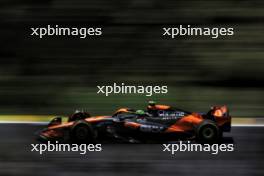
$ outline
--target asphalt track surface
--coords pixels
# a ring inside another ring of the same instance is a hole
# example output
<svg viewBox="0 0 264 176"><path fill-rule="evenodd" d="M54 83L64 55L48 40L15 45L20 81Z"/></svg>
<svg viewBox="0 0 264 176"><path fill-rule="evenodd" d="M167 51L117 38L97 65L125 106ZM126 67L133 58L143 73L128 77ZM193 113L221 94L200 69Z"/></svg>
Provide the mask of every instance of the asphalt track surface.
<svg viewBox="0 0 264 176"><path fill-rule="evenodd" d="M81 155L76 152L51 152L40 155L36 152L31 152L31 143L37 143L34 138L34 132L42 127L41 125L25 124L0 124L1 143L0 148L0 175L20 175L31 176L54 175L58 176L63 175L72 175L76 176L89 175L134 175L169 175L197 175L211 175L216 176L237 175L241 176L252 175L264 175L264 169L263 165L264 161L264 150L263 146L264 142L264 127L233 127L231 134L226 134L225 140L228 144L233 141L235 145L235 152L223 152L215 155L205 152L177 152L174 156L167 152L162 152L163 148L161 144L103 144L103 152L90 152L85 155Z"/></svg>

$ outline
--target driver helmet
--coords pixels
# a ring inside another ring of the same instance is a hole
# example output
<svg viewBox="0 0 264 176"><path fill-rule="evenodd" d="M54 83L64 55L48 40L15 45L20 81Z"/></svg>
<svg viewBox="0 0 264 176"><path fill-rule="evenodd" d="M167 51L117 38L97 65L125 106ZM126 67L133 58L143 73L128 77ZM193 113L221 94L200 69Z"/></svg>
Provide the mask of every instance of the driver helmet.
<svg viewBox="0 0 264 176"><path fill-rule="evenodd" d="M137 110L136 113L138 115L145 115L145 111L143 110Z"/></svg>
<svg viewBox="0 0 264 176"><path fill-rule="evenodd" d="M151 100L151 101L148 102L149 106L155 106L156 104L156 102Z"/></svg>

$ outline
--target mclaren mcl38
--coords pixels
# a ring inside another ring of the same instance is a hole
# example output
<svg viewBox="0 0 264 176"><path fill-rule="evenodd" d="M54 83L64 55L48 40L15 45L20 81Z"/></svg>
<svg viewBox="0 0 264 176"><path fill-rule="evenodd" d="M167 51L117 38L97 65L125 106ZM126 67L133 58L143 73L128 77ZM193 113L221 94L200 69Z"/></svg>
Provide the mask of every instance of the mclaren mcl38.
<svg viewBox="0 0 264 176"><path fill-rule="evenodd" d="M200 143L217 143L222 140L223 132L230 132L231 128L231 117L228 108L225 106L214 106L206 113L202 113L190 112L169 106L165 105L157 105L155 102L151 101L145 110L135 110L128 108L124 108L118 109L112 116L91 116L88 112L78 111L68 117L67 122L62 122L62 117L56 117L49 123L47 127L38 132L38 138L42 140L47 140L51 141L58 140L70 140L71 142L82 143L87 142L92 143L96 143L101 140L104 140L116 142L141 143L170 141L183 140L194 140Z"/></svg>

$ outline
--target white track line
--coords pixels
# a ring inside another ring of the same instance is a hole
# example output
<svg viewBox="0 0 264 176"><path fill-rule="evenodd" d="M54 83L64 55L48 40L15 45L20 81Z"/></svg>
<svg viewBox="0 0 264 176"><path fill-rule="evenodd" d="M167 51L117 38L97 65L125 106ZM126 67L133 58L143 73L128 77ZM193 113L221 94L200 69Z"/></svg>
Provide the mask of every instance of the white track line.
<svg viewBox="0 0 264 176"><path fill-rule="evenodd" d="M264 127L264 124L233 124L232 127Z"/></svg>

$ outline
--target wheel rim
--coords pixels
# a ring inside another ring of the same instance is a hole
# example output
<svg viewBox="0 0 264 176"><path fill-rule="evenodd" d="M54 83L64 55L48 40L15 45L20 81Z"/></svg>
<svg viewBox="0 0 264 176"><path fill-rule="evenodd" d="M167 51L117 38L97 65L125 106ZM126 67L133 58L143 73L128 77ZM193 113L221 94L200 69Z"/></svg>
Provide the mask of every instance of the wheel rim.
<svg viewBox="0 0 264 176"><path fill-rule="evenodd" d="M86 138L88 134L88 130L84 127L80 127L76 129L76 137L79 139L86 139Z"/></svg>
<svg viewBox="0 0 264 176"><path fill-rule="evenodd" d="M205 127L202 133L204 138L207 139L212 139L213 138L215 134L213 129L209 127L206 128Z"/></svg>

